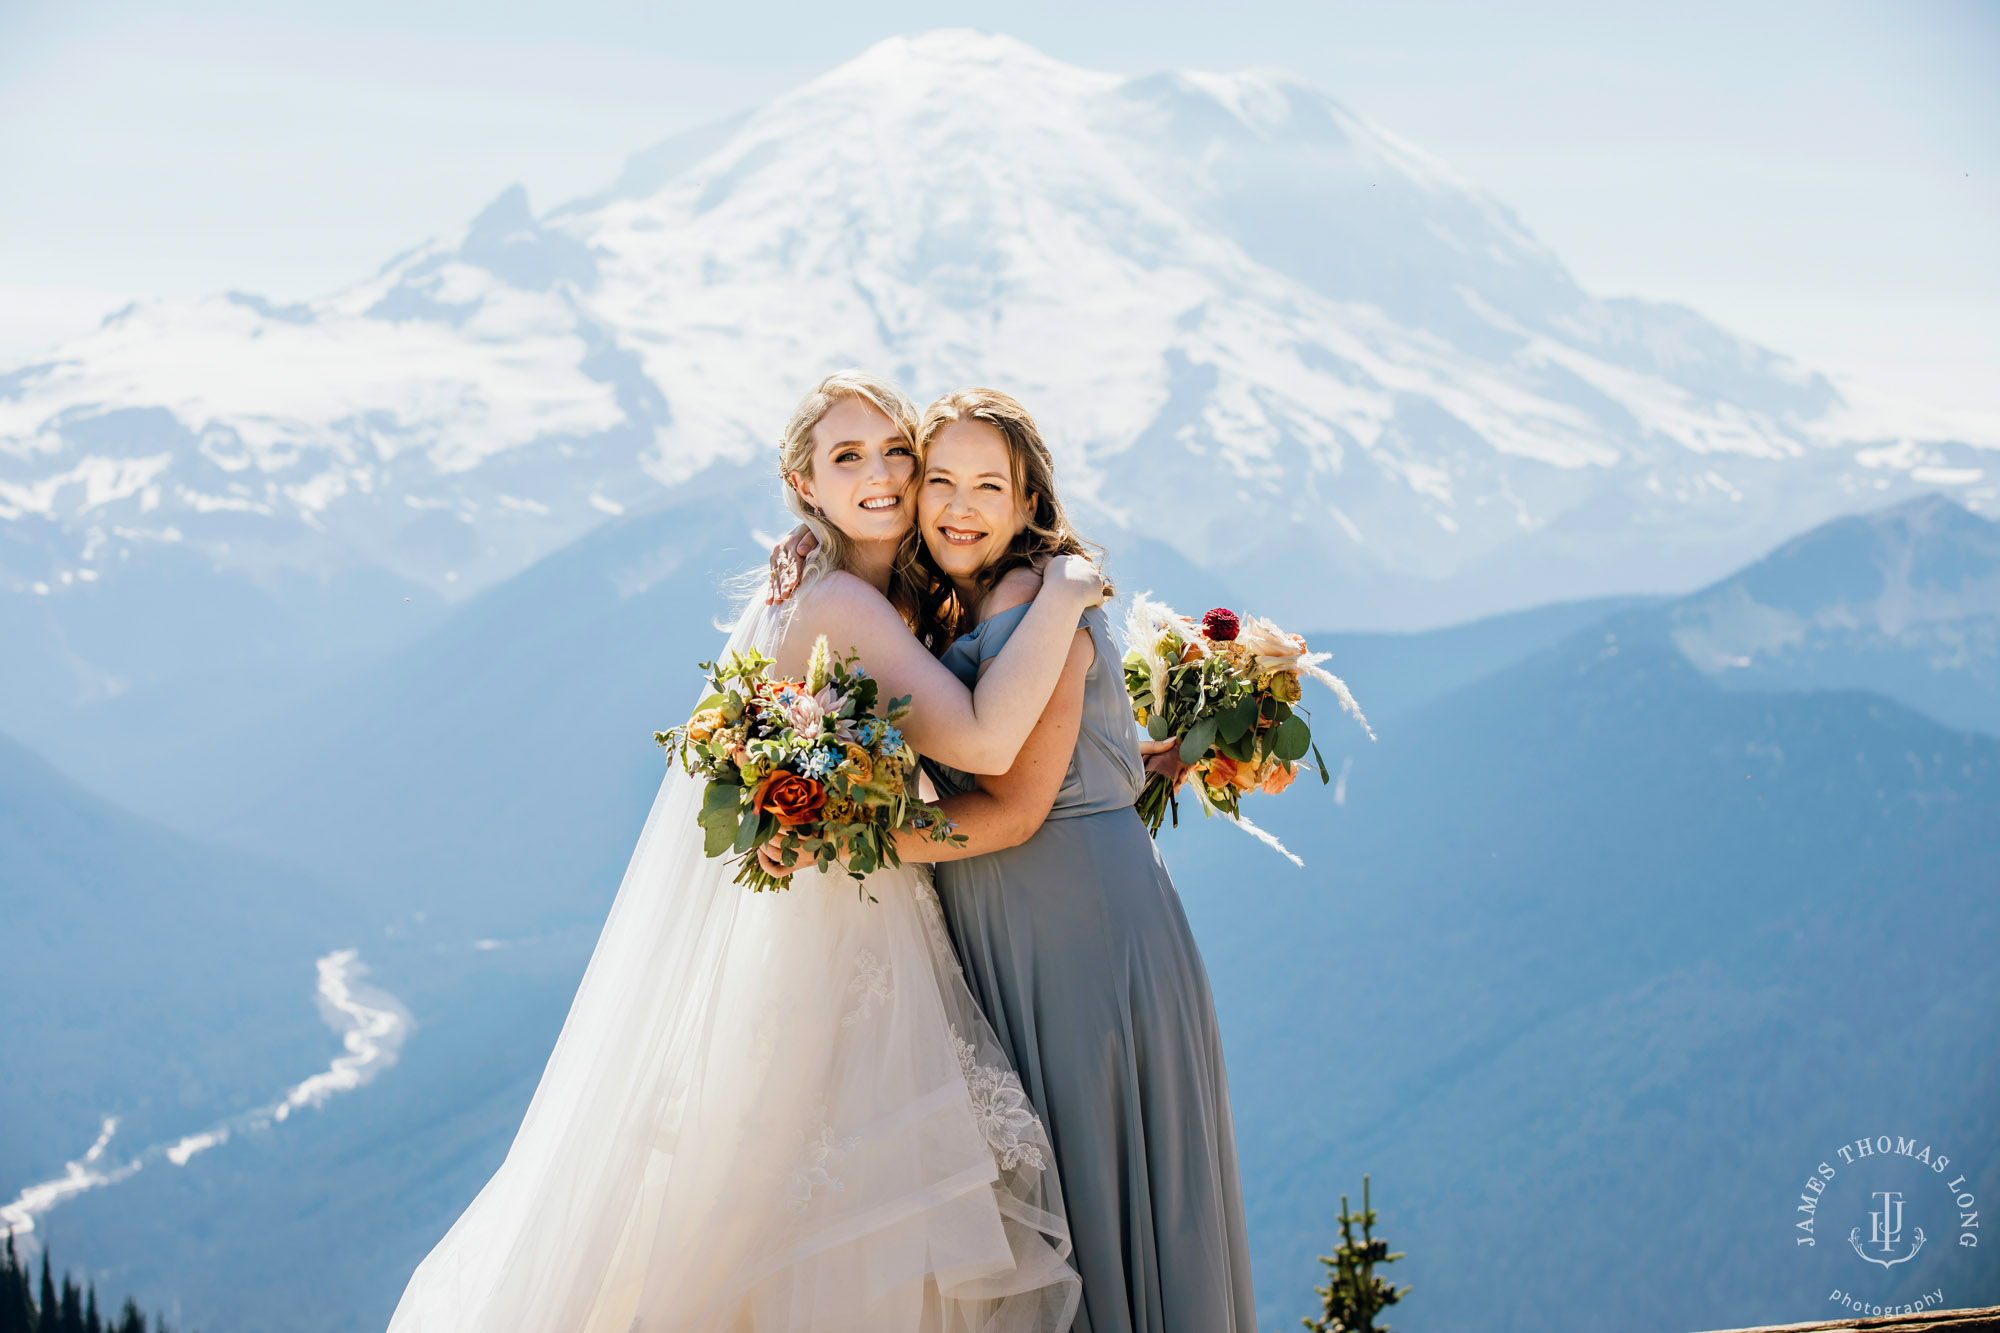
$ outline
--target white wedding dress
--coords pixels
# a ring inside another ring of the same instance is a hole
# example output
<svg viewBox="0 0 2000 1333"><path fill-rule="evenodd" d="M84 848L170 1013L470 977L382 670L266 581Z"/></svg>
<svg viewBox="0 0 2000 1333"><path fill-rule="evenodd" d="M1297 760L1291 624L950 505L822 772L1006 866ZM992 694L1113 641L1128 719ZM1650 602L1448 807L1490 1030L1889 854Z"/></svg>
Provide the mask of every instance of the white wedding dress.
<svg viewBox="0 0 2000 1333"><path fill-rule="evenodd" d="M926 869L905 866L868 877L869 903L845 873L798 872L787 891L754 894L733 882L730 861L704 858L696 818L703 784L673 769L662 784L560 1036L505 1162L410 1278L389 1333L660 1333L699 1330L760 1333L1058 1333L1069 1328L1080 1296L1049 1141L960 973ZM759 602L744 615L729 644L774 654L781 617Z"/></svg>

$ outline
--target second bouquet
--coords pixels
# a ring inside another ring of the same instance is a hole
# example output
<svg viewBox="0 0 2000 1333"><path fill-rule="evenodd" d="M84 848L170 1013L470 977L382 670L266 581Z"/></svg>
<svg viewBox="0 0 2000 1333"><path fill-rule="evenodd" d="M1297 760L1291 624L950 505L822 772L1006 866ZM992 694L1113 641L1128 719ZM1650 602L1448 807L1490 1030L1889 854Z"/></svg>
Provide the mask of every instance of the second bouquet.
<svg viewBox="0 0 2000 1333"><path fill-rule="evenodd" d="M1238 803L1253 790L1274 795L1291 785L1306 753L1313 753L1324 784L1328 779L1301 702L1303 677L1309 676L1332 688L1341 705L1374 738L1345 683L1318 665L1330 655L1310 652L1304 640L1257 616L1240 617L1228 608L1214 608L1198 623L1141 594L1127 612L1124 674L1137 721L1153 740L1178 739L1180 761L1191 768L1197 797L1205 812L1224 813L1297 863L1278 841L1242 817ZM1153 773L1135 805L1155 837L1170 811L1177 826L1179 808L1167 779Z"/></svg>
<svg viewBox="0 0 2000 1333"><path fill-rule="evenodd" d="M654 735L688 773L707 778L698 820L710 858L734 853L740 859L735 880L756 891L786 887L758 864L757 848L773 839L785 865L813 864L824 871L840 863L857 882L883 866L900 865L893 835L916 830L937 841L963 842L937 807L921 800L913 789L916 757L895 724L908 714L909 696L879 702L879 685L851 656L833 661L823 636L816 642L804 680L770 679L771 659L758 652L732 653L718 663L702 663L712 690L685 725Z"/></svg>

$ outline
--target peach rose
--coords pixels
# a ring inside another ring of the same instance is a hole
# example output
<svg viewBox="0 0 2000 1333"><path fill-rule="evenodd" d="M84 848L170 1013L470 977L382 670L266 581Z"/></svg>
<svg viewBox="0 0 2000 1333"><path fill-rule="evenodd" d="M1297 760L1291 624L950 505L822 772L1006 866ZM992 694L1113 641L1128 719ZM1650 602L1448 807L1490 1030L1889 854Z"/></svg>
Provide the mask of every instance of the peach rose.
<svg viewBox="0 0 2000 1333"><path fill-rule="evenodd" d="M1267 763L1259 789L1266 794L1276 795L1286 789L1296 777L1297 771L1296 767L1274 759Z"/></svg>
<svg viewBox="0 0 2000 1333"><path fill-rule="evenodd" d="M815 780L785 771L777 771L766 777L753 792L751 802L753 808L773 814L781 827L790 828L811 822L819 816L826 803L827 793L823 785Z"/></svg>
<svg viewBox="0 0 2000 1333"><path fill-rule="evenodd" d="M709 709L697 713L688 723L687 734L690 741L696 743L706 743L724 722L720 709Z"/></svg>

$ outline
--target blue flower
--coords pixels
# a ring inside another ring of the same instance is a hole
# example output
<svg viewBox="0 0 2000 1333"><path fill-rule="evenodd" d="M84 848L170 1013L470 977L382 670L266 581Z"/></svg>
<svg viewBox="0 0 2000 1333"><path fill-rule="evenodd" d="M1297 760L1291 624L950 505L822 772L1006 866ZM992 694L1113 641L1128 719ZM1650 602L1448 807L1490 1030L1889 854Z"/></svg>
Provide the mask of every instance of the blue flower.
<svg viewBox="0 0 2000 1333"><path fill-rule="evenodd" d="M893 752L900 749L903 745L903 738L898 728L892 725L885 724L882 732L883 746L886 751Z"/></svg>
<svg viewBox="0 0 2000 1333"><path fill-rule="evenodd" d="M877 738L879 724L873 720L869 720L862 725L859 730L860 743L866 747L873 747Z"/></svg>
<svg viewBox="0 0 2000 1333"><path fill-rule="evenodd" d="M802 763L801 770L805 776L817 779L823 778L837 766L841 757L839 753L825 749L816 749L807 756Z"/></svg>
<svg viewBox="0 0 2000 1333"><path fill-rule="evenodd" d="M869 674L865 667L856 664L851 670L850 674L853 679L863 679L868 678Z"/></svg>

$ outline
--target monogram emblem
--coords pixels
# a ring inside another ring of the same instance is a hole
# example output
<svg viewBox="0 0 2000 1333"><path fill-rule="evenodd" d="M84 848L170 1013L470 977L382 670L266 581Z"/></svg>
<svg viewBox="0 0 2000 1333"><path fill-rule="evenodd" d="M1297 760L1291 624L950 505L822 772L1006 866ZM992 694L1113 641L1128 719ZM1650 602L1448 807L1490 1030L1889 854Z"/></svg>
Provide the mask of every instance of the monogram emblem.
<svg viewBox="0 0 2000 1333"><path fill-rule="evenodd" d="M1854 1227L1850 1234L1850 1244L1858 1255L1867 1262L1888 1268L1908 1261L1922 1249L1926 1239L1921 1227L1913 1228L1914 1240L1908 1252L1896 1257L1890 1257L1902 1240L1904 1195L1899 1191L1875 1191L1871 1197L1880 1203L1879 1209L1870 1211L1871 1227L1866 1248L1860 1238L1860 1227ZM1871 1248L1880 1250L1880 1256L1867 1252Z"/></svg>

